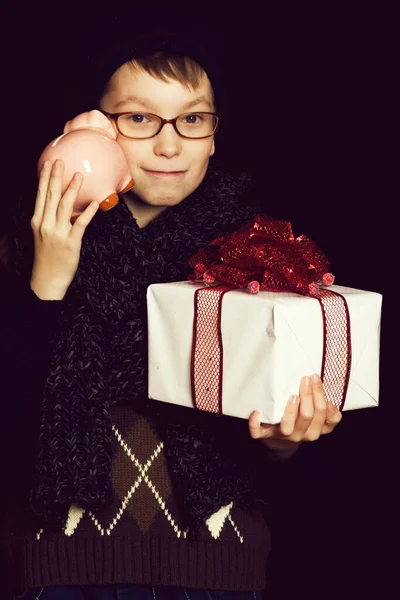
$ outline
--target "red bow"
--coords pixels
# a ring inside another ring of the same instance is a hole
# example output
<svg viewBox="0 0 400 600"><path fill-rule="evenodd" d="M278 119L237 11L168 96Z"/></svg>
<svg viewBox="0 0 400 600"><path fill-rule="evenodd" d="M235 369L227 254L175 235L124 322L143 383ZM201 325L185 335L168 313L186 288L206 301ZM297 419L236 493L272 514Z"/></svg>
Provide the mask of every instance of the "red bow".
<svg viewBox="0 0 400 600"><path fill-rule="evenodd" d="M214 239L207 247L199 250L188 262L196 270L188 278L193 281L201 281L210 284L216 281L229 284L237 288L248 288L253 294L261 290L292 292L306 295L312 294L321 283L328 285L333 284L334 278L328 271L329 261L317 245L304 234L294 238L291 223L264 216L260 213L254 219L231 234Z"/></svg>

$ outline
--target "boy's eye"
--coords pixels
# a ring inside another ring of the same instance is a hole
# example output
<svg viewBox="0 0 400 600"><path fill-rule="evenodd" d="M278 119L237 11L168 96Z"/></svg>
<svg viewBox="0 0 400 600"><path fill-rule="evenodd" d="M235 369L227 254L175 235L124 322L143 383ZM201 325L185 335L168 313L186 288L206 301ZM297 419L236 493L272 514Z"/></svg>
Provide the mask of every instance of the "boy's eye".
<svg viewBox="0 0 400 600"><path fill-rule="evenodd" d="M183 118L183 122L185 122L189 124L197 124L203 120L203 119L202 115L192 113L194 114L187 115Z"/></svg>
<svg viewBox="0 0 400 600"><path fill-rule="evenodd" d="M138 124L146 122L150 121L149 120L148 116L144 115L146 114L137 113L133 113L129 115L128 116L129 120L130 120L134 123L138 123Z"/></svg>

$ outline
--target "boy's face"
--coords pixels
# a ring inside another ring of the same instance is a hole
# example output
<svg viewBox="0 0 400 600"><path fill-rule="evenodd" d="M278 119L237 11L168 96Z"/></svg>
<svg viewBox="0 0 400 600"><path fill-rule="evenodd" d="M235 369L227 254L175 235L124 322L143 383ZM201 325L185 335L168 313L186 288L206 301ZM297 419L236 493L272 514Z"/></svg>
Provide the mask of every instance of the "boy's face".
<svg viewBox="0 0 400 600"><path fill-rule="evenodd" d="M129 139L119 135L117 139L126 156L135 185L132 191L143 201L154 206L173 206L179 203L195 190L201 183L206 173L210 157L215 153L214 136L202 139L187 139L178 135L172 124L166 124L156 137L148 139ZM144 72L133 69L126 63L113 74L107 91L102 97L100 108L111 113L130 111L154 113L168 120L186 112L205 111L214 112L212 88L205 72L200 85L196 90L188 90L178 82L172 80L167 83L156 79ZM127 98L134 95L137 100Z"/></svg>

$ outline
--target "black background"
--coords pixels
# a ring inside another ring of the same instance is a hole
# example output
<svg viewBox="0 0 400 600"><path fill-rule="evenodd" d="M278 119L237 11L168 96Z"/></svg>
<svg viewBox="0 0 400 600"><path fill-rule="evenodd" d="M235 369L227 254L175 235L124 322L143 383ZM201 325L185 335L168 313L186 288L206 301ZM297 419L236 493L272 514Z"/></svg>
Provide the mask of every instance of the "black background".
<svg viewBox="0 0 400 600"><path fill-rule="evenodd" d="M389 16L352 8L305 7L302 3L266 3L259 6L246 3L242 5L220 4L181 7L184 12L211 24L223 40L229 98L222 129L216 141L218 159L225 167L251 170L266 214L291 221L296 235L304 233L315 239L330 259L337 283L384 294L382 333L380 408L345 413L341 424L333 434L311 444L305 444L281 481L273 528L274 551L269 565L270 577L265 597L276 600L295 596L317 598L383 595L387 582L388 545L396 519L390 511L397 428L391 405L397 401L397 389L389 382L395 353L390 353L388 303L396 273L389 268L392 206L395 197L386 194L381 169L384 121L382 75L386 57L381 56ZM83 43L98 35L97 23L106 16L99 7L86 4L77 8L64 2L28 8L11 8L3 25L16 43L7 43L3 74L3 123L6 127L10 161L6 167L6 197L31 186L35 179L36 160L44 146L61 132L64 121L71 117L65 97L65 85L78 87ZM106 8L111 21L126 10L127 19L144 19L140 4L114 3ZM1 229L7 230L10 204L5 201Z"/></svg>

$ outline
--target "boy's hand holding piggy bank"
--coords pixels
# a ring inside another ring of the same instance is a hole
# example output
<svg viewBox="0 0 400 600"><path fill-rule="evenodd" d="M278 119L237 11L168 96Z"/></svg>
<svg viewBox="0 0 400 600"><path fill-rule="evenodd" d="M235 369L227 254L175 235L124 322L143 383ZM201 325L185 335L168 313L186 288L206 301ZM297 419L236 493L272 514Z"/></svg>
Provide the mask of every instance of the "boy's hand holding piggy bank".
<svg viewBox="0 0 400 600"><path fill-rule="evenodd" d="M134 184L123 151L116 141L117 133L112 124L100 111L94 110L77 116L66 124L62 135L51 142L42 153L38 163L39 183L34 212L31 222L34 238L35 253L31 281L31 287L37 296L43 299L54 300L63 298L76 273L79 262L82 239L87 226L99 208L103 211L107 211L118 203L118 193L123 193L132 188Z"/></svg>

